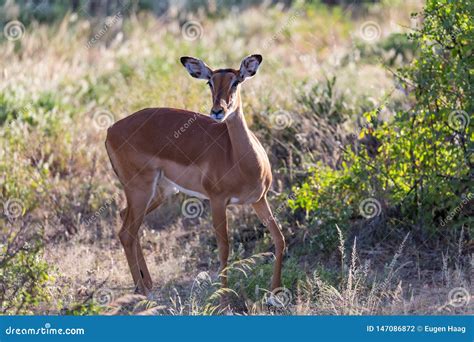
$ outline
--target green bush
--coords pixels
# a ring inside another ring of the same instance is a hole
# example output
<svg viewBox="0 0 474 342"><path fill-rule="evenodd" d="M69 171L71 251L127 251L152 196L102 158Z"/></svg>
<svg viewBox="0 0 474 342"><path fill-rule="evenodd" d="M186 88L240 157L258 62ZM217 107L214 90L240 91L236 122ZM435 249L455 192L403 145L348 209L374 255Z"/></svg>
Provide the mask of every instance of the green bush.
<svg viewBox="0 0 474 342"><path fill-rule="evenodd" d="M471 187L474 165L472 160L473 138L472 66L472 51L473 23L469 19L472 14L472 7L468 1L428 1L423 13L424 27L409 36L419 47L419 55L411 65L400 70L398 75L406 89L413 89L410 99L415 103L411 109L397 112L389 122L381 122L379 116L382 106L364 114L367 125L358 137L363 150L354 152L350 147L345 148L344 161L340 170L333 170L321 165L314 169L312 175L295 190L296 197L288 202L294 210L304 210L306 214L306 224L313 229L314 235L325 240L325 248L330 251L335 245L334 222L346 228L349 219L364 218L359 207L365 199L374 198L377 204L376 213L383 217L392 216L398 219L387 223L400 228L407 228L415 233L416 237L433 244L442 239L446 242L455 242L463 225L472 228L472 219L463 208L467 202L472 201Z"/></svg>
<svg viewBox="0 0 474 342"><path fill-rule="evenodd" d="M10 232L3 241L0 241L0 312L3 314L33 314L41 303L49 301L50 296L46 288L47 283L50 279L48 264L42 260L41 255L43 247L41 235L41 229L38 225L28 226L24 225L16 229L10 226L3 226L2 230L8 229Z"/></svg>

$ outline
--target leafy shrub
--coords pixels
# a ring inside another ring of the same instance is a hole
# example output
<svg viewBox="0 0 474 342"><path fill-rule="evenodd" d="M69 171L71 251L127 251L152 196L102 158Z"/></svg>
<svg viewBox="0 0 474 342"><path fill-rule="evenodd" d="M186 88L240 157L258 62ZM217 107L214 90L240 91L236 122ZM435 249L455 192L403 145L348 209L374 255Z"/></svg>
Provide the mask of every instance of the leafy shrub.
<svg viewBox="0 0 474 342"><path fill-rule="evenodd" d="M309 240L310 245L314 250L323 251L332 250L333 246L337 243L337 236L334 226L337 223L346 228L352 215L352 208L347 205L352 196L352 188L350 184L353 180L348 174L344 175L341 171L331 169L331 168L320 163L310 171L314 174L296 190L294 199L289 200L290 207L295 211L299 209L304 211L307 225L311 228L311 234ZM345 198L345 202L340 200Z"/></svg>
<svg viewBox="0 0 474 342"><path fill-rule="evenodd" d="M457 210L463 201L470 202L469 186L472 182L473 171L472 154L473 148L472 87L469 72L470 39L474 26L469 19L470 6L467 1L428 1L423 14L425 27L409 36L420 48L419 57L409 66L400 70L399 79L405 83L405 87L413 89L415 104L411 109L397 112L390 122L380 122L379 114L383 106L364 114L367 124L359 137L365 150L355 152L347 147L340 170L332 170L321 165L314 169L312 175L295 190L297 197L289 202L293 209L305 211L308 225L313 229L313 233L327 238L327 250L333 249L336 239L330 234L331 228L326 232L318 231L339 222L344 228L349 218L360 218L358 207L363 199L374 196L378 202L378 214L397 216L397 227L409 228L417 234L417 238L427 243L435 243L441 239L445 242L454 242L461 227L473 222L466 210ZM449 219L448 229L444 228L446 216L453 211L457 213Z"/></svg>
<svg viewBox="0 0 474 342"><path fill-rule="evenodd" d="M49 300L49 295L45 287L50 277L47 263L40 259L43 246L41 235L41 230L38 225L28 226L23 224L16 229L10 225L6 225L2 227L2 231L8 229L10 233L3 236L6 236L0 243L0 312L4 314L31 314L41 303Z"/></svg>

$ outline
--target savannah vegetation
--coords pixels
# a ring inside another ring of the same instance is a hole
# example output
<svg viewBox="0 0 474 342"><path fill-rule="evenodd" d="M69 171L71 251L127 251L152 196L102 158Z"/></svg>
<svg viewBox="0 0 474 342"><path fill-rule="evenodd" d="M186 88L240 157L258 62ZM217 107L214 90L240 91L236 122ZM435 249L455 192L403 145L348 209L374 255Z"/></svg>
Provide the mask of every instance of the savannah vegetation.
<svg viewBox="0 0 474 342"><path fill-rule="evenodd" d="M105 8L86 1L72 1L70 7L55 1L6 1L0 2L0 184L0 313L5 314L107 314L202 315L223 313L218 304L221 295L232 299L225 313L296 315L321 314L472 314L474 231L473 146L473 6L471 1L427 0L349 2L327 1L190 1L177 5L159 1L108 1ZM269 233L249 206L228 207L231 252L228 289L219 290L217 249L208 203L178 194L148 216L141 230L141 241L154 283L152 296L133 295L133 283L117 233L121 225L120 211L126 202L103 146L107 127L117 120L145 107L173 107L208 113L212 102L206 83L191 79L178 60L183 55L198 57L213 67L237 67L244 56L255 53L263 54L263 63L257 75L243 86L243 102L247 123L266 149L273 167L274 183L268 197L287 242L283 272L283 288L276 293L279 305L267 306L272 268L272 243Z"/></svg>

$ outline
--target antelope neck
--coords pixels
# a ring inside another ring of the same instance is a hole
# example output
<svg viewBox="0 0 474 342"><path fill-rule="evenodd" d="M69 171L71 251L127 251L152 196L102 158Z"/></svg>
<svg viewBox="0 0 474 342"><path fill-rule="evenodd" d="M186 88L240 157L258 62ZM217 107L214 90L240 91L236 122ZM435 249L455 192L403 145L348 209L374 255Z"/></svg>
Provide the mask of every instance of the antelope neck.
<svg viewBox="0 0 474 342"><path fill-rule="evenodd" d="M253 146L251 142L250 132L246 123L245 118L243 112L241 108L241 103L239 100L239 104L233 113L232 112L225 121L227 126L231 142L232 148L232 154L235 161L240 163L245 157Z"/></svg>

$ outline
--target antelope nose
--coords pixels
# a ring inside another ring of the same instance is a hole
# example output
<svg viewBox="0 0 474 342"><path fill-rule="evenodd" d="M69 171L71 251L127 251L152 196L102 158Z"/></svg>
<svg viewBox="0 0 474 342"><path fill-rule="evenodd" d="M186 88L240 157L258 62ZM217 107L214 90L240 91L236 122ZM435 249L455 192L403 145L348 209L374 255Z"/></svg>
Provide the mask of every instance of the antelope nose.
<svg viewBox="0 0 474 342"><path fill-rule="evenodd" d="M214 109L215 108L211 109L211 115L210 113L211 118L215 120L216 121L221 122L223 120L224 116L224 112L222 108Z"/></svg>

